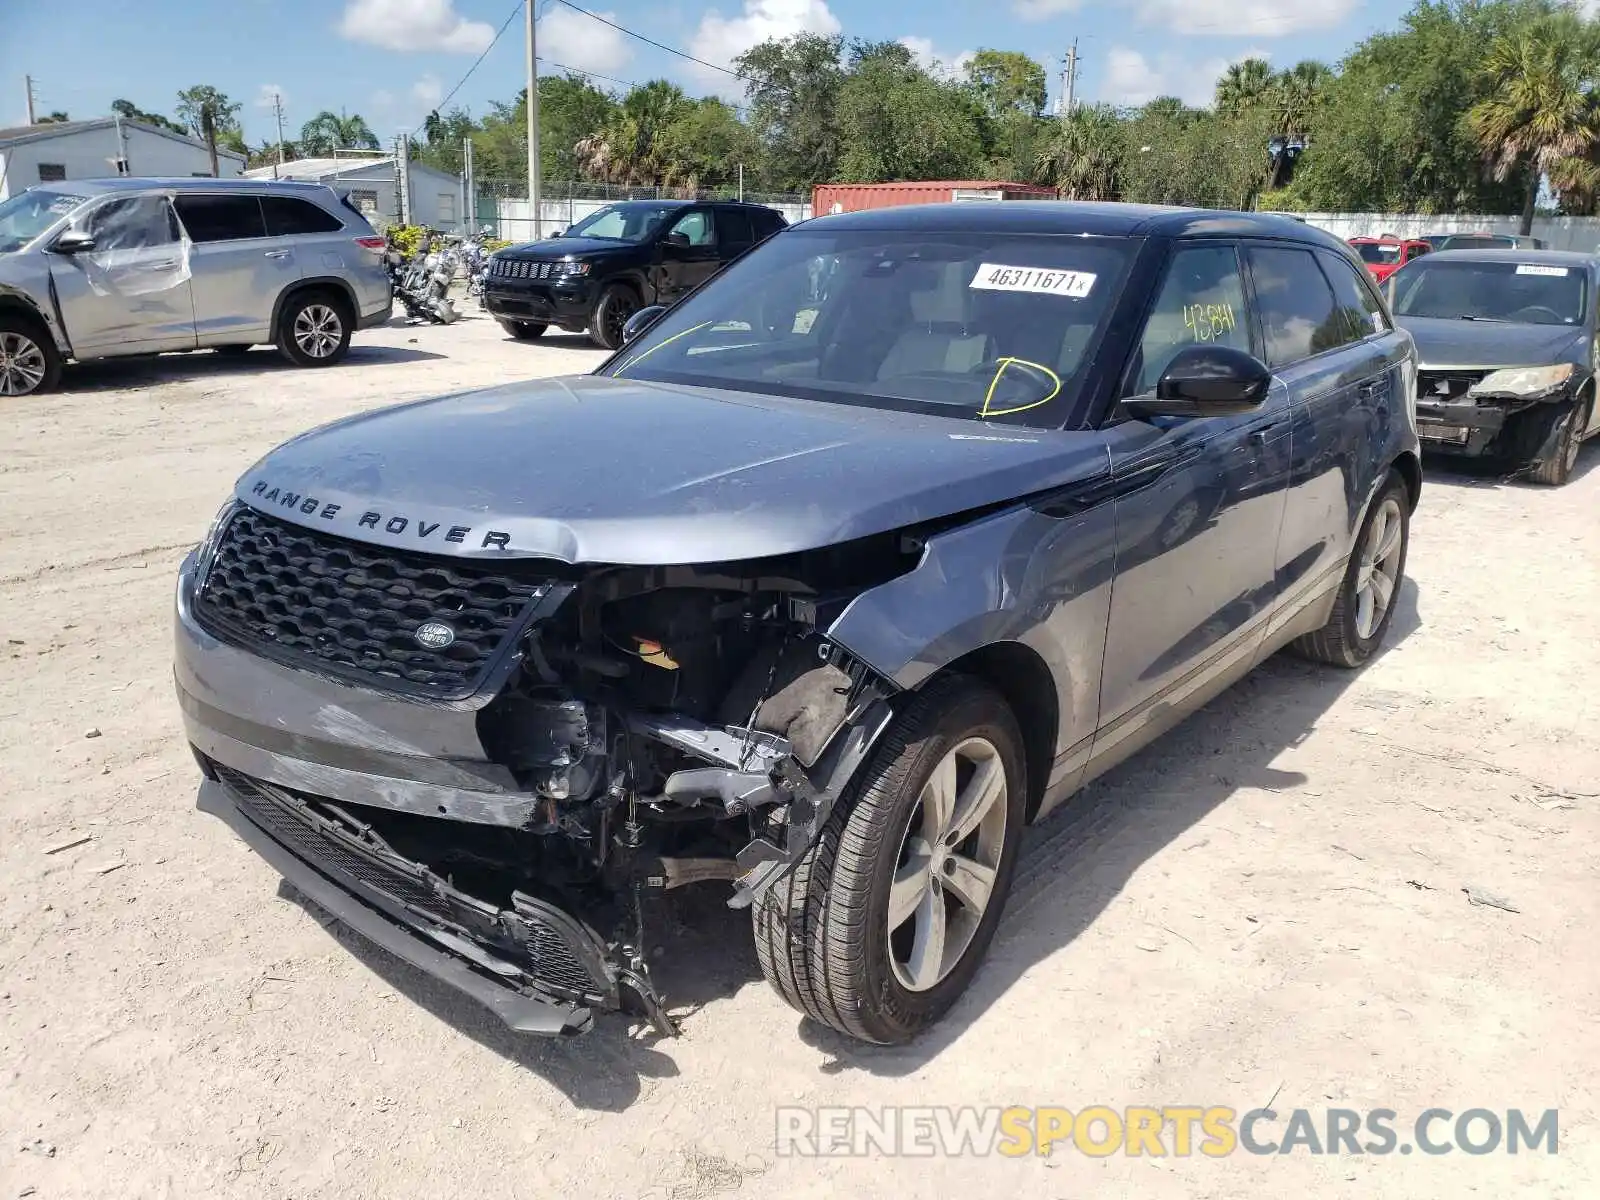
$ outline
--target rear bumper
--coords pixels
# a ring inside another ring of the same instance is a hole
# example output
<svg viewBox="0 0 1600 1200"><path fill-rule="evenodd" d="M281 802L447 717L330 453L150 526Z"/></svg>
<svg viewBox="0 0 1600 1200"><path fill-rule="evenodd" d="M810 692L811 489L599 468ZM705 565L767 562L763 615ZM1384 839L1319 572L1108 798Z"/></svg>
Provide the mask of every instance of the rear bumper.
<svg viewBox="0 0 1600 1200"><path fill-rule="evenodd" d="M426 917L370 881L383 878L376 869L359 878L301 857L246 813L242 794L218 778L206 778L200 786L197 808L223 821L292 886L346 926L411 965L487 1008L513 1031L557 1038L587 1032L593 1025L593 1009L588 1005L530 994L527 968L496 956L480 944ZM614 987L609 1007L616 1007Z"/></svg>
<svg viewBox="0 0 1600 1200"><path fill-rule="evenodd" d="M389 294L381 305L361 314L357 323L357 328L362 330L387 324L392 317L393 309L393 297Z"/></svg>

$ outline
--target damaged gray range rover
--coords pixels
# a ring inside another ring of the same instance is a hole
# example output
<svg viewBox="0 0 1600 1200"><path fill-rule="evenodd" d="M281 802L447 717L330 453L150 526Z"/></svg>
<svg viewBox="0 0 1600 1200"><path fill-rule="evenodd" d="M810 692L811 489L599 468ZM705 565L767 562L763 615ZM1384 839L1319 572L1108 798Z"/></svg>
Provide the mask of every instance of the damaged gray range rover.
<svg viewBox="0 0 1600 1200"><path fill-rule="evenodd" d="M250 469L180 573L175 674L187 732L203 773L199 806L224 820L300 892L373 941L482 1002L518 1031L575 1034L616 1010L674 1027L646 963L668 890L717 885L750 914L762 972L785 999L813 1019L871 1043L903 1042L938 1019L967 987L995 933L1025 827L1283 646L1354 668L1379 646L1396 608L1419 477L1412 350L1346 246L1290 219L1122 206L1010 203L891 209L819 219L782 232L670 309L638 313L625 346L592 375L518 383L360 414L289 441Z"/></svg>

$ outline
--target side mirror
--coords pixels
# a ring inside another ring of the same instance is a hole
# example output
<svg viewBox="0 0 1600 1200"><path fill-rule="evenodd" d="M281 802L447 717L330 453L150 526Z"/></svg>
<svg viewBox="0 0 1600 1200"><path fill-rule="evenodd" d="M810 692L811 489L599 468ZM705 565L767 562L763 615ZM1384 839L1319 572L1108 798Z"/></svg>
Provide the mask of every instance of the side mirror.
<svg viewBox="0 0 1600 1200"><path fill-rule="evenodd" d="M561 228L557 228L548 235L550 239L558 239L562 237L564 232Z"/></svg>
<svg viewBox="0 0 1600 1200"><path fill-rule="evenodd" d="M640 309L625 322L622 332L622 342L625 346L634 340L663 314L667 311L667 307L662 305L651 305Z"/></svg>
<svg viewBox="0 0 1600 1200"><path fill-rule="evenodd" d="M1236 415L1251 412L1265 400L1271 383L1271 370L1250 353L1232 347L1213 345L1195 345L1183 349L1175 356L1158 381L1154 396L1130 397L1122 401L1123 409L1137 418L1164 416L1186 416L1199 417Z"/></svg>
<svg viewBox="0 0 1600 1200"><path fill-rule="evenodd" d="M679 248L689 248L691 244L687 234L677 231L673 231L666 234L662 240L663 245Z"/></svg>
<svg viewBox="0 0 1600 1200"><path fill-rule="evenodd" d="M96 248L96 240L87 233L77 230L69 230L62 233L50 247L54 252L67 255L91 252Z"/></svg>

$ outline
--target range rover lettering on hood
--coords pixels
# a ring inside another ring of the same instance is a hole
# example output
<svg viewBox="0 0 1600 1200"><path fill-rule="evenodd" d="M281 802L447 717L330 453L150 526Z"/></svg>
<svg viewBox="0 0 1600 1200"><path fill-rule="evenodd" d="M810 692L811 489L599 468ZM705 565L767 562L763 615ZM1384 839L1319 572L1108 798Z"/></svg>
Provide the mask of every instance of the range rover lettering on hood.
<svg viewBox="0 0 1600 1200"><path fill-rule="evenodd" d="M408 531L420 541L432 539L459 544L468 544L469 537L476 539L480 534L472 526L450 525L411 515L401 515L366 509L356 519L353 508L345 521L354 519L357 529L381 530L397 537L406 535ZM250 497L258 508L276 507L331 522L337 522L347 506L272 485L269 480L257 478L250 489ZM480 549L510 550L510 533L487 529L481 533Z"/></svg>

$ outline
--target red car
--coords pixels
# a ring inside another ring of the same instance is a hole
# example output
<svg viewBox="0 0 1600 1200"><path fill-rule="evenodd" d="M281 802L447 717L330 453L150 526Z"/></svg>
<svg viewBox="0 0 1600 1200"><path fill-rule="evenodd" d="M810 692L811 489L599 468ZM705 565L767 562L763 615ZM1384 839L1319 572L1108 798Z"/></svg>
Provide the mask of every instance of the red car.
<svg viewBox="0 0 1600 1200"><path fill-rule="evenodd" d="M1381 282L1401 266L1413 259L1429 253L1433 248L1428 241L1415 239L1355 237L1348 239L1349 244L1355 249L1376 281Z"/></svg>

